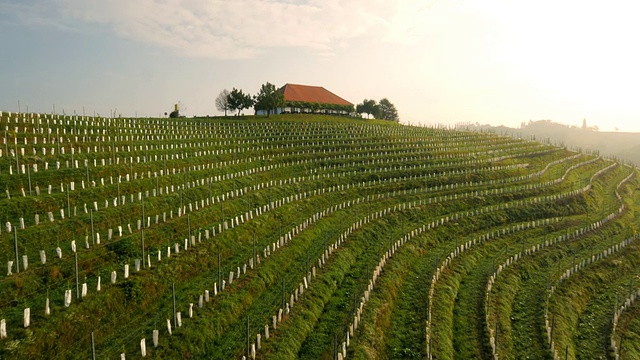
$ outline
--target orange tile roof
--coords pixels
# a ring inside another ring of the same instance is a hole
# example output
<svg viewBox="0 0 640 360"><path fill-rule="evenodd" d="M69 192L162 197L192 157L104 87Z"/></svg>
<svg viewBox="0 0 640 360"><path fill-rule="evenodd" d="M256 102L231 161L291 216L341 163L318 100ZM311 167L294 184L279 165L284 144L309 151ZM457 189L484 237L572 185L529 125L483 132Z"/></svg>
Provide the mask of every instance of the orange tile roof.
<svg viewBox="0 0 640 360"><path fill-rule="evenodd" d="M287 83L283 87L279 89L279 92L283 94L286 101L296 101L313 103L347 105L354 105L346 100L319 86L311 86Z"/></svg>

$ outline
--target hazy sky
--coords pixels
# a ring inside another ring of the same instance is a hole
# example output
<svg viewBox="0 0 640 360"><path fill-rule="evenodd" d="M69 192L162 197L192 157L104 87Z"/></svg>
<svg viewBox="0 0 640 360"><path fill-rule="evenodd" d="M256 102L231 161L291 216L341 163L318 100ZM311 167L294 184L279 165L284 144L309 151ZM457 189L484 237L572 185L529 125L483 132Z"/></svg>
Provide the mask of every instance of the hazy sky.
<svg viewBox="0 0 640 360"><path fill-rule="evenodd" d="M0 109L7 111L27 111L51 112L55 103L57 112L78 113L109 115L112 110L125 116L159 116L181 100L187 116L217 114L213 100L222 89L235 87L254 94L266 80L280 86L287 82L323 86L355 104L366 98L389 98L398 108L402 122L453 124L463 121L518 126L522 121L545 119L581 126L583 118L603 130L640 131L640 20L640 4L636 1L607 1L407 0L401 1L355 0L0 0Z"/></svg>

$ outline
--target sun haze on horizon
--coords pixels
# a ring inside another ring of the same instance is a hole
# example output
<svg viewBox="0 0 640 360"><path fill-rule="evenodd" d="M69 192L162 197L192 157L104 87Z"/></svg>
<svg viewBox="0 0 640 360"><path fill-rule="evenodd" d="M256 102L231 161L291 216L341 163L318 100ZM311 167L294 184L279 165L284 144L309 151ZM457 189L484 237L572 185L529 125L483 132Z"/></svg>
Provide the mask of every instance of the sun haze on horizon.
<svg viewBox="0 0 640 360"><path fill-rule="evenodd" d="M602 131L640 131L640 49L635 44L640 25L633 17L640 11L640 5L632 1L558 1L516 2L502 0L408 1L273 0L203 1L183 0L99 1L95 0L17 1L0 0L0 44L3 50L3 70L0 74L0 110L21 111L51 112L54 103L57 111L107 115L114 111L125 116L160 116L179 100L188 107L187 116L216 114L214 99L221 90L236 87L254 95L267 80L277 86L292 83L322 86L354 103L386 97L396 105L402 122L429 124L477 123L517 127L524 121L544 119L579 126L584 118Z"/></svg>

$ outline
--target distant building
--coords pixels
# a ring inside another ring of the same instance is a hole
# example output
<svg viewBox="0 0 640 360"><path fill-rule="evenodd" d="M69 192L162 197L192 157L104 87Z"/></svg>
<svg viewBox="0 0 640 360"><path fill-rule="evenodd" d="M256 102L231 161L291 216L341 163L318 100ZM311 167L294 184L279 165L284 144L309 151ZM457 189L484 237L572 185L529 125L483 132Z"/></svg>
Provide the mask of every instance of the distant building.
<svg viewBox="0 0 640 360"><path fill-rule="evenodd" d="M287 83L278 90L284 97L286 103L285 107L275 109L274 113L278 114L285 113L314 113L327 114L346 115L354 112L354 105L348 101L320 86L312 86ZM266 112L262 110L257 110L256 115L266 115Z"/></svg>

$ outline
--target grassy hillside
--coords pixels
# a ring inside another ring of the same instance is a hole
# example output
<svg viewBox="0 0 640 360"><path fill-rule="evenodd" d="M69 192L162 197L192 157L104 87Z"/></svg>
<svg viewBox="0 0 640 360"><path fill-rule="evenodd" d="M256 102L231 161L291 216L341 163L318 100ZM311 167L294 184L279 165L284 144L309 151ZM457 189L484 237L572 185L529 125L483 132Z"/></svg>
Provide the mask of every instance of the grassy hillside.
<svg viewBox="0 0 640 360"><path fill-rule="evenodd" d="M638 310L630 303L617 317L617 328L613 327L613 309L628 299L637 272L638 182L635 168L606 158L573 152L546 144L488 133L405 126L388 122L301 115L240 119L114 119L3 112L0 163L0 257L4 269L0 276L0 358L24 359L39 358L72 359L128 357L161 359L190 358L330 359L343 358L374 359L550 358L568 353L570 358L606 358L615 352L632 359L640 345L633 316ZM612 336L622 346L611 347Z"/></svg>

